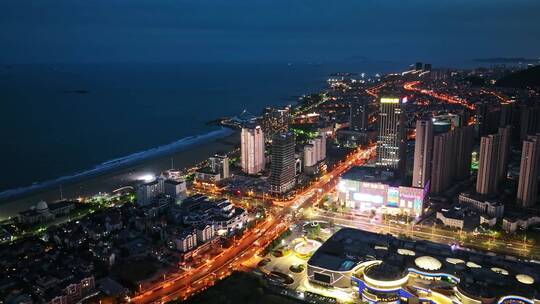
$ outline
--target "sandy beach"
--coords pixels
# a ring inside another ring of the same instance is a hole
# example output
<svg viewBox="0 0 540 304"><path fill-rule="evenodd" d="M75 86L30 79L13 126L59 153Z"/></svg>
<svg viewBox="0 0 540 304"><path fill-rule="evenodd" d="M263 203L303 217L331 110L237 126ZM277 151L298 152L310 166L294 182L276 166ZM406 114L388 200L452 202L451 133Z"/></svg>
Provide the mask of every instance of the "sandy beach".
<svg viewBox="0 0 540 304"><path fill-rule="evenodd" d="M177 152L170 155L144 161L121 168L115 169L106 173L89 177L69 183L62 184L62 193L64 199L76 198L80 196L91 196L100 192L109 192L120 187L135 184L141 176L149 174L157 174L171 168L172 163L175 169L181 169L188 168L204 160L218 152L229 152L239 146L240 138L238 131L234 131L232 134L222 138L216 139L190 147L186 150ZM20 211L27 209L41 200L52 202L61 199L60 186L33 193L26 195L22 195L14 199L8 199L0 202L0 220L15 216Z"/></svg>

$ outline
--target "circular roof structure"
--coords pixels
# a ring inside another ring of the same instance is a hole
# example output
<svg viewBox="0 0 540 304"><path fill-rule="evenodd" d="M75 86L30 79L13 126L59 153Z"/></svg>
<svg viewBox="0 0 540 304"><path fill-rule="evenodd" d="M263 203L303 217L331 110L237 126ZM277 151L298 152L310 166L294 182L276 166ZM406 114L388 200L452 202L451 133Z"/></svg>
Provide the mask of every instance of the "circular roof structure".
<svg viewBox="0 0 540 304"><path fill-rule="evenodd" d="M44 201L39 201L36 206L36 210L39 211L43 211L48 209L48 206L46 202Z"/></svg>
<svg viewBox="0 0 540 304"><path fill-rule="evenodd" d="M308 239L304 239L297 244L295 245L294 250L298 255L305 256L309 256L313 254L321 245L321 243L317 241Z"/></svg>
<svg viewBox="0 0 540 304"><path fill-rule="evenodd" d="M494 267L492 267L491 270L496 273L504 275L509 275L509 272L505 269Z"/></svg>
<svg viewBox="0 0 540 304"><path fill-rule="evenodd" d="M433 257L429 256L423 256L415 259L415 262L416 266L424 270L433 271L434 271L438 270L442 268L442 264L440 261Z"/></svg>
<svg viewBox="0 0 540 304"><path fill-rule="evenodd" d="M470 261L466 263L466 266L470 268L482 268L482 266L473 262L470 262Z"/></svg>
<svg viewBox="0 0 540 304"><path fill-rule="evenodd" d="M397 251L398 254L406 256L414 256L416 255L414 251L407 249L405 249L399 248Z"/></svg>
<svg viewBox="0 0 540 304"><path fill-rule="evenodd" d="M446 261L451 264L457 265L458 264L465 264L465 261L461 259L456 258L452 258L448 257L450 258L446 258Z"/></svg>
<svg viewBox="0 0 540 304"><path fill-rule="evenodd" d="M517 276L516 274L516 279L521 283L529 285L534 284L534 278L528 275L524 274L518 274Z"/></svg>
<svg viewBox="0 0 540 304"><path fill-rule="evenodd" d="M365 282L372 286L383 288L399 288L403 285L408 281L408 274L406 270L400 265L395 265L391 263L383 262L382 263L374 264L367 266L364 272L364 278Z"/></svg>

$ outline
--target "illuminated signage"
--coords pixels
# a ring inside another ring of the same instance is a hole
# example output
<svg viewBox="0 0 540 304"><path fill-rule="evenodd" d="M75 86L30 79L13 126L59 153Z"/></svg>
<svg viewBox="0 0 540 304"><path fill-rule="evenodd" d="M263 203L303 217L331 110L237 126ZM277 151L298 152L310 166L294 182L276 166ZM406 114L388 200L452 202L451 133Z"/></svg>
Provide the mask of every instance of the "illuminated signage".
<svg viewBox="0 0 540 304"><path fill-rule="evenodd" d="M399 103L399 98L381 98L381 103L390 103L395 104Z"/></svg>
<svg viewBox="0 0 540 304"><path fill-rule="evenodd" d="M416 215L420 215L423 210L423 205L425 194L425 189L410 187L393 187L383 183L376 183L362 182L355 180L342 179L337 187L338 191L346 195L341 197L347 197L350 202L354 202L353 208L362 209L366 209L379 208L384 206L394 208L403 208L408 210Z"/></svg>
<svg viewBox="0 0 540 304"><path fill-rule="evenodd" d="M353 200L361 202L366 202L373 203L379 205L383 204L384 203L384 199L382 196L378 195L374 195L366 193L362 193L358 192L353 194Z"/></svg>

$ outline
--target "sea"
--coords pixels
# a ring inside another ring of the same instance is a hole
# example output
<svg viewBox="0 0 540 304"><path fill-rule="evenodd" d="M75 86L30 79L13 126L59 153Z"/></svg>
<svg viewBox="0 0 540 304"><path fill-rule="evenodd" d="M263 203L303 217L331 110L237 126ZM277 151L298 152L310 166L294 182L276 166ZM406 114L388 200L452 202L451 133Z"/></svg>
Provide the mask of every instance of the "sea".
<svg viewBox="0 0 540 304"><path fill-rule="evenodd" d="M115 166L140 160L183 148L230 134L230 132L208 122L221 117L240 114L244 109L257 116L265 106L279 106L295 103L301 95L320 91L325 88L327 78L334 72L355 72L369 75L404 70L408 63L393 62L319 63L144 63L56 64L0 65L0 129L2 141L0 152L0 199L55 181L111 169Z"/></svg>

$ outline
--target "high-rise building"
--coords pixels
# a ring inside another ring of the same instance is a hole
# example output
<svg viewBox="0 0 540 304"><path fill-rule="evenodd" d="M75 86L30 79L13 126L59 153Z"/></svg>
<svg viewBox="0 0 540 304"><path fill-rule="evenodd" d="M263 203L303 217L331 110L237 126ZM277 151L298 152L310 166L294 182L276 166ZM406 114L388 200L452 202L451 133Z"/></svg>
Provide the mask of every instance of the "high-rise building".
<svg viewBox="0 0 540 304"><path fill-rule="evenodd" d="M517 203L523 207L533 207L537 202L537 194L539 181L538 180L540 169L540 134L528 136L524 141L523 144L517 193Z"/></svg>
<svg viewBox="0 0 540 304"><path fill-rule="evenodd" d="M243 171L248 174L256 174L265 169L265 154L264 156L265 148L264 135L262 130L260 126L248 126L241 129L241 162Z"/></svg>
<svg viewBox="0 0 540 304"><path fill-rule="evenodd" d="M479 157L479 164L477 177L476 192L480 194L487 195L495 194L498 189L499 179L498 172L500 157L500 146L501 138L500 134L492 134L487 136L482 137L481 141Z"/></svg>
<svg viewBox="0 0 540 304"><path fill-rule="evenodd" d="M365 131L368 129L369 105L369 99L366 97L361 98L361 99L351 102L350 107L350 122L349 129L353 131Z"/></svg>
<svg viewBox="0 0 540 304"><path fill-rule="evenodd" d="M463 180L469 177L471 170L471 159L474 137L474 126L470 126L465 126L455 130L456 142L456 148L457 146L455 157L456 159L455 164L456 168L455 172L455 180Z"/></svg>
<svg viewBox="0 0 540 304"><path fill-rule="evenodd" d="M304 146L304 165L305 167L309 167L314 166L317 162L316 150L316 146L312 143L310 143Z"/></svg>
<svg viewBox="0 0 540 304"><path fill-rule="evenodd" d="M499 128L498 134L500 135L500 145L498 166L497 173L499 183L505 181L507 176L508 159L509 151L511 136L511 131L512 127L508 124L507 126Z"/></svg>
<svg viewBox="0 0 540 304"><path fill-rule="evenodd" d="M181 180L176 180L168 179L164 181L164 194L169 197L175 199L182 199L186 197L186 194L187 190L185 181Z"/></svg>
<svg viewBox="0 0 540 304"><path fill-rule="evenodd" d="M520 109L520 118L519 122L520 128L520 142L526 139L527 135L533 135L540 131L540 105L522 105Z"/></svg>
<svg viewBox="0 0 540 304"><path fill-rule="evenodd" d="M216 155L210 158L209 159L211 172L212 171L220 174L220 179L225 179L230 177L229 170L229 160L228 156L216 154Z"/></svg>
<svg viewBox="0 0 540 304"><path fill-rule="evenodd" d="M471 157L474 133L474 126L465 126L467 127L458 128L446 133L436 135L433 140L433 154L431 166L431 172L430 193L438 194L448 189L454 181L466 179L470 173Z"/></svg>
<svg viewBox="0 0 540 304"><path fill-rule="evenodd" d="M137 190L137 203L140 205L145 205L149 204L159 195L164 193L164 179L158 178L153 181L140 185Z"/></svg>
<svg viewBox="0 0 540 304"><path fill-rule="evenodd" d="M326 158L326 137L324 133L321 134L314 139L310 140L307 145L304 146L304 153L303 157L304 161L304 167L311 167L317 164Z"/></svg>
<svg viewBox="0 0 540 304"><path fill-rule="evenodd" d="M502 103L501 106L499 126L502 127L513 124L514 103Z"/></svg>
<svg viewBox="0 0 540 304"><path fill-rule="evenodd" d="M500 123L500 119L501 113L499 108L487 103L477 103L476 106L476 125L478 130L477 135L480 137L495 133L497 132L497 129Z"/></svg>
<svg viewBox="0 0 540 304"><path fill-rule="evenodd" d="M404 133L404 115L402 114L401 101L398 97L386 97L380 99L380 109L378 121L377 154L377 166L383 168L399 170L401 175L404 173L405 161L406 145Z"/></svg>
<svg viewBox="0 0 540 304"><path fill-rule="evenodd" d="M449 132L435 136L433 140L433 155L431 167L430 193L438 194L447 189L453 180L454 167L453 159L455 148L455 132Z"/></svg>
<svg viewBox="0 0 540 304"><path fill-rule="evenodd" d="M269 180L271 192L280 193L285 193L294 187L295 183L295 136L291 131L286 133L280 133L273 136L272 143L272 151L271 174Z"/></svg>
<svg viewBox="0 0 540 304"><path fill-rule="evenodd" d="M414 156L413 179L412 186L423 188L430 179L431 171L431 167L433 144L433 124L431 119L424 120L418 120L416 123L416 134Z"/></svg>

